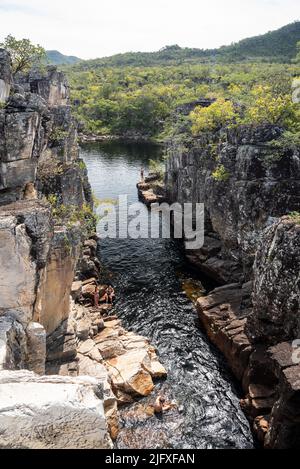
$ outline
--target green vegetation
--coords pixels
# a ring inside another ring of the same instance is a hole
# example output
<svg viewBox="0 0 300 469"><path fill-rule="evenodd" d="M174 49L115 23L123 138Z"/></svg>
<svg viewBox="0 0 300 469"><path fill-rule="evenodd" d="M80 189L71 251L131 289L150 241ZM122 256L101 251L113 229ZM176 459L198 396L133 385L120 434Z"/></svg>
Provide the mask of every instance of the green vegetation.
<svg viewBox="0 0 300 469"><path fill-rule="evenodd" d="M293 212L289 214L289 216L295 223L300 224L300 213L298 212Z"/></svg>
<svg viewBox="0 0 300 469"><path fill-rule="evenodd" d="M195 125L193 132L198 132L196 122L200 122L199 130L210 128L232 121L238 123L273 123L282 124L288 128L297 121L297 107L292 101L292 83L294 78L300 75L300 64L264 64L242 63L244 64L196 65L183 65L175 66L126 68L103 68L99 70L79 71L76 67L67 69L71 85L74 110L78 118L82 123L85 132L106 135L141 135L161 140L180 133L192 134L191 125ZM178 112L178 109L188 103L199 100L199 98L213 98L218 100L216 105L202 111L195 110L191 121L187 115ZM204 121L207 116L211 116L211 123L204 126ZM211 115L217 113L219 107L219 117ZM223 104L225 114L222 113L221 104Z"/></svg>
<svg viewBox="0 0 300 469"><path fill-rule="evenodd" d="M223 165L219 165L216 169L212 174L212 176L215 180L219 182L223 182L227 181L230 177L230 174Z"/></svg>
<svg viewBox="0 0 300 469"><path fill-rule="evenodd" d="M160 176L160 180L161 178L162 180L165 172L165 165L163 161L151 160L149 162L149 167L150 173L156 174Z"/></svg>
<svg viewBox="0 0 300 469"><path fill-rule="evenodd" d="M275 147L280 151L285 150L289 150L294 151L300 148L300 132L285 131L279 139L272 142Z"/></svg>
<svg viewBox="0 0 300 469"><path fill-rule="evenodd" d="M195 108L195 110L191 112L190 117L192 124L192 131L193 135L197 135L204 131L212 131L217 130L233 122L237 118L237 114L234 108L234 104L230 101L223 98L219 98L212 104L208 108L203 108L199 106Z"/></svg>
<svg viewBox="0 0 300 469"><path fill-rule="evenodd" d="M96 227L99 220L97 216L89 205L85 204L80 208L76 206L71 205L67 206L59 202L59 198L54 194L52 194L46 197L52 208L52 212L54 219L57 224L63 224L72 227L78 223L82 226L83 230L83 236L86 238L95 232Z"/></svg>
<svg viewBox="0 0 300 469"><path fill-rule="evenodd" d="M86 171L87 169L85 162L83 160L79 160L78 165L79 169L82 171Z"/></svg>
<svg viewBox="0 0 300 469"><path fill-rule="evenodd" d="M56 145L64 141L68 134L68 132L63 129L57 127L53 129L49 137L49 142L53 144L54 145Z"/></svg>
<svg viewBox="0 0 300 469"><path fill-rule="evenodd" d="M294 63L300 63L300 40L297 44L296 49L297 49L297 53L296 57L294 61L296 62Z"/></svg>
<svg viewBox="0 0 300 469"><path fill-rule="evenodd" d="M299 121L298 108L292 101L292 96L291 89L289 92L278 94L272 90L271 86L258 85L252 89L249 102L249 106L246 110L243 122L245 123L257 125L267 123L280 125L286 128L296 128Z"/></svg>
<svg viewBox="0 0 300 469"><path fill-rule="evenodd" d="M161 141L172 138L186 146L202 132L213 132L226 126L274 124L282 127L285 132L285 142L289 140L293 146L299 133L300 110L295 98L297 90L292 90L292 85L300 74L300 49L297 57L297 44L300 40L300 22L295 22L276 31L212 51L205 51L197 49L183 49L176 45L168 46L156 53L134 53L122 54L107 58L81 62L73 66L65 67L71 86L71 95L75 113L81 124L82 131L86 133L127 137L144 137ZM204 99L211 100L212 104L207 107L197 106L197 102Z"/></svg>
<svg viewBox="0 0 300 469"><path fill-rule="evenodd" d="M14 37L12 35L8 35L5 39L3 43L0 44L0 48L3 48L9 51L11 55L13 72L15 74L19 72L23 72L27 71L34 65L40 65L45 57L45 50L39 45L34 45L27 39L18 40Z"/></svg>

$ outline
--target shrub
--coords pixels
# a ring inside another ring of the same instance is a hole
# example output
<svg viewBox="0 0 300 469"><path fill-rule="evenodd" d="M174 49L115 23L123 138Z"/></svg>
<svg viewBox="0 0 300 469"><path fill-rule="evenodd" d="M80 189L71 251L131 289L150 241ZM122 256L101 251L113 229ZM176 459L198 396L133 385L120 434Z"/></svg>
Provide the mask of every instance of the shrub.
<svg viewBox="0 0 300 469"><path fill-rule="evenodd" d="M163 162L162 161L150 160L149 164L149 168L151 173L157 174L162 178L163 178L165 171L165 166Z"/></svg>
<svg viewBox="0 0 300 469"><path fill-rule="evenodd" d="M191 112L190 117L192 124L192 131L193 135L197 135L204 131L213 131L218 129L233 122L237 116L233 103L231 101L227 101L223 98L220 98L212 104L208 108L197 107Z"/></svg>
<svg viewBox="0 0 300 469"><path fill-rule="evenodd" d="M230 174L223 165L219 165L216 169L212 174L212 177L217 181L222 182L226 181L230 178Z"/></svg>
<svg viewBox="0 0 300 469"><path fill-rule="evenodd" d="M67 206L60 203L57 195L51 194L46 198L52 207L52 212L55 222L61 224L65 224L69 226L79 223L82 227L84 237L88 237L90 235L95 231L99 218L94 212L92 208L89 205L85 204L81 207L71 205Z"/></svg>
<svg viewBox="0 0 300 469"><path fill-rule="evenodd" d="M258 125L267 123L277 125L281 125L287 128L293 126L297 121L297 110L295 104L293 103L291 94L285 95L279 95L275 96L272 91L270 86L259 85L253 88L251 94L250 103L245 112L245 116L242 120L242 123Z"/></svg>
<svg viewBox="0 0 300 469"><path fill-rule="evenodd" d="M279 139L277 140L272 141L271 143L280 150L285 150L300 151L300 132L297 132L285 131Z"/></svg>
<svg viewBox="0 0 300 469"><path fill-rule="evenodd" d="M58 144L64 140L68 136L68 132L62 129L58 128L54 129L53 129L49 137L49 142L53 144Z"/></svg>
<svg viewBox="0 0 300 469"><path fill-rule="evenodd" d="M78 166L81 171L85 171L87 168L85 162L83 160L79 160L78 165Z"/></svg>
<svg viewBox="0 0 300 469"><path fill-rule="evenodd" d="M298 212L291 212L289 215L289 216L295 223L300 224L300 213Z"/></svg>

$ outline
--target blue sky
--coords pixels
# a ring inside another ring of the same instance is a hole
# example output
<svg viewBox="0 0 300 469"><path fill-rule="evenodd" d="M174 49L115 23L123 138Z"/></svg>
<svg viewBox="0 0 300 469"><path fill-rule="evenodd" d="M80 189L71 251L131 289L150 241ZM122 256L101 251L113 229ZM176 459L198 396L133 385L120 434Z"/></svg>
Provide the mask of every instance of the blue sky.
<svg viewBox="0 0 300 469"><path fill-rule="evenodd" d="M82 58L95 58L128 51L153 51L170 44L177 44L188 47L211 48L234 42L246 37L264 33L300 19L300 0L86 0L82 1L70 0L0 0L0 40L10 33L19 38L26 37L48 49L56 49L68 55L76 55Z"/></svg>

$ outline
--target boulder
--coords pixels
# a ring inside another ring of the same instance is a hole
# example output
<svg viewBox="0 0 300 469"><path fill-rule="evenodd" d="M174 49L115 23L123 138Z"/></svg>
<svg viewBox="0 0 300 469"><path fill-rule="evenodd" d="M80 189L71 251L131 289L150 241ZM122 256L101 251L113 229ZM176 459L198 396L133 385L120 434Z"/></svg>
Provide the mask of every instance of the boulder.
<svg viewBox="0 0 300 469"><path fill-rule="evenodd" d="M299 448L300 442L300 412L299 408L300 396L300 365L296 365L286 368L282 368L279 377L280 385L278 398L272 410L269 429L265 439L265 445L267 448L278 449L295 449ZM273 358L276 362L276 354L273 354ZM277 371L280 366L281 365L277 364Z"/></svg>
<svg viewBox="0 0 300 469"><path fill-rule="evenodd" d="M104 386L99 380L85 377L73 378L53 376L49 377L39 377L31 372L22 371L18 372L0 372L0 448L5 449L111 449L112 444L107 427L103 400L97 396L103 396Z"/></svg>
<svg viewBox="0 0 300 469"><path fill-rule="evenodd" d="M144 368L143 363L145 361L150 361L147 352L133 350L115 358L107 361L106 365L109 371L112 381L113 390L124 392L136 396L148 396L153 391L154 387L153 381L150 373Z"/></svg>
<svg viewBox="0 0 300 469"><path fill-rule="evenodd" d="M71 288L71 295L73 300L75 301L79 300L82 294L82 282L80 281L74 281Z"/></svg>
<svg viewBox="0 0 300 469"><path fill-rule="evenodd" d="M91 256L94 257L96 256L97 248L98 244L97 241L93 240L94 239L90 239L84 242L84 247L89 248L91 253Z"/></svg>
<svg viewBox="0 0 300 469"><path fill-rule="evenodd" d="M267 416L259 416L255 419L254 424L254 430L257 436L259 441L263 444L264 444L266 435L267 435L269 428L269 422L270 418L268 414Z"/></svg>
<svg viewBox="0 0 300 469"><path fill-rule="evenodd" d="M87 284L82 287L82 295L85 299L86 298L93 300L95 292L96 284Z"/></svg>

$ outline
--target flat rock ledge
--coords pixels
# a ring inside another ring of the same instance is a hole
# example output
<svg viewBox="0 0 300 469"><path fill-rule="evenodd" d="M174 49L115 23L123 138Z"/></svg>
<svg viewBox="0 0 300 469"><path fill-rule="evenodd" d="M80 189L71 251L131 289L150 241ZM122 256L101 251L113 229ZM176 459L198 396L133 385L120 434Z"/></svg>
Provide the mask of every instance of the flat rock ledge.
<svg viewBox="0 0 300 469"><path fill-rule="evenodd" d="M161 176L158 174L150 173L148 177L146 177L144 181L138 183L137 185L139 200L143 203L148 207L151 207L152 204L162 203L166 201L164 185L160 182Z"/></svg>
<svg viewBox="0 0 300 469"><path fill-rule="evenodd" d="M76 378L56 376L41 377L27 371L0 371L0 449L7 449L112 449L112 441L108 435L105 414L102 401L98 398L103 394L103 387L98 379L87 377L80 377Z"/></svg>

